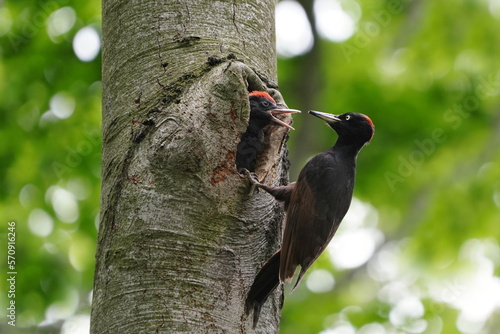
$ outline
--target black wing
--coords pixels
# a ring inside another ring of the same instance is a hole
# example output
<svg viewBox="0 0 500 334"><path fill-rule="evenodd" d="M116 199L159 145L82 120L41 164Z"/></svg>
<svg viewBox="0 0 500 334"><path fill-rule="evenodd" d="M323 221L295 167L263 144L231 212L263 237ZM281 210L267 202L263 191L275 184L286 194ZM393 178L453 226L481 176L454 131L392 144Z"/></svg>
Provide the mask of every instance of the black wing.
<svg viewBox="0 0 500 334"><path fill-rule="evenodd" d="M351 201L354 182L354 168L346 168L337 164L334 156L324 153L315 157L304 167L292 192L287 214L281 251L280 272L280 281L287 281L292 278L298 265L302 267L295 286L299 283L305 272L324 250L335 233L340 223L347 211Z"/></svg>

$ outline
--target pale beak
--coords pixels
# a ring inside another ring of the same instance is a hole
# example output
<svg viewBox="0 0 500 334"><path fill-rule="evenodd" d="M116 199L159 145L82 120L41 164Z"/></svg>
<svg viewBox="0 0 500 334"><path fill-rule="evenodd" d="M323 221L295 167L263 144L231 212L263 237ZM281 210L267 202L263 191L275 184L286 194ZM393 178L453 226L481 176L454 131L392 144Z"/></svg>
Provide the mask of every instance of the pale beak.
<svg viewBox="0 0 500 334"><path fill-rule="evenodd" d="M294 130L295 130L293 127L286 123L275 117L275 113L278 114L285 114L290 113L288 114L295 113L301 113L301 111L300 110L292 109L287 109L277 108L279 109L274 109L270 110L270 112L272 116L272 121L289 129Z"/></svg>
<svg viewBox="0 0 500 334"><path fill-rule="evenodd" d="M309 110L308 113L319 118L328 123L338 122L342 120L338 117L338 115L331 114L317 111Z"/></svg>

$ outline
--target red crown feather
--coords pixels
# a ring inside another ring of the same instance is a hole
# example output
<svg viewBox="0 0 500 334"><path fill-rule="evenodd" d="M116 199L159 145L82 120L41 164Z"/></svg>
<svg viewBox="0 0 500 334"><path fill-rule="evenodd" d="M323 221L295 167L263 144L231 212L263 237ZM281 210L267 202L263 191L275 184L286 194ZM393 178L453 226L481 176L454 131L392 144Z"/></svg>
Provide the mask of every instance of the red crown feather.
<svg viewBox="0 0 500 334"><path fill-rule="evenodd" d="M249 93L249 97L251 96L262 97L267 99L273 103L274 104L276 104L276 102L267 92L259 91L253 91Z"/></svg>

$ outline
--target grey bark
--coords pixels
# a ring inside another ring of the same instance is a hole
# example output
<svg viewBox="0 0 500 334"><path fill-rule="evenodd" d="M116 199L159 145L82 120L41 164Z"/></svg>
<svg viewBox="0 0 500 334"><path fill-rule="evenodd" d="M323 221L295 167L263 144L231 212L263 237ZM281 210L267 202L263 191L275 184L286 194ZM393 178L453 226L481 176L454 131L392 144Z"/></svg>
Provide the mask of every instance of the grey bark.
<svg viewBox="0 0 500 334"><path fill-rule="evenodd" d="M234 1L193 0L173 1L144 1L104 0L103 5L103 136L101 218L98 241L90 333L252 333L251 318L244 315L244 299L259 267L279 246L283 216L283 209L265 192L248 195L249 183L236 172L234 161L239 138L246 128L249 115L248 90L268 90L279 102L283 102L276 88L276 64L274 32L274 0ZM285 140L286 128L268 127L269 143L256 172L268 184L285 184L288 179ZM277 291L265 305L256 333L278 333L282 291Z"/></svg>

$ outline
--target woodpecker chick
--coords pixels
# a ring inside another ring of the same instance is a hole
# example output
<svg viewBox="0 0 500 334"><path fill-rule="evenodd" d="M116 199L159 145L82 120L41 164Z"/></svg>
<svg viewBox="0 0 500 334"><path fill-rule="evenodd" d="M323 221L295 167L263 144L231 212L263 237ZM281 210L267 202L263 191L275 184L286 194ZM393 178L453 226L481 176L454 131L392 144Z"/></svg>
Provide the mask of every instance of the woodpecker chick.
<svg viewBox="0 0 500 334"><path fill-rule="evenodd" d="M251 287L246 300L246 312L254 311L254 328L257 323L262 305L274 289L281 283L289 281L294 275L296 269L300 264L301 269L294 287L298 284L307 270L325 249L332 238L349 208L351 202L355 180L356 158L362 147L372 139L374 132L374 126L370 118L362 114L351 112L339 115L335 115L314 111L308 113L323 120L338 134L338 138L334 146L312 158L304 167L299 174L297 182L282 187L266 186L253 179L250 173L246 172L252 183L268 192L278 200L285 202L286 218L282 246L264 265L258 273Z"/></svg>
<svg viewBox="0 0 500 334"><path fill-rule="evenodd" d="M241 171L244 169L254 172L257 159L264 148L264 127L273 123L287 128L293 130L293 127L274 116L279 114L292 113L300 113L300 110L279 108L274 99L266 92L258 91L254 91L249 94L250 110L250 115L249 124L245 133L242 135L241 140L237 147L236 162L237 170Z"/></svg>

